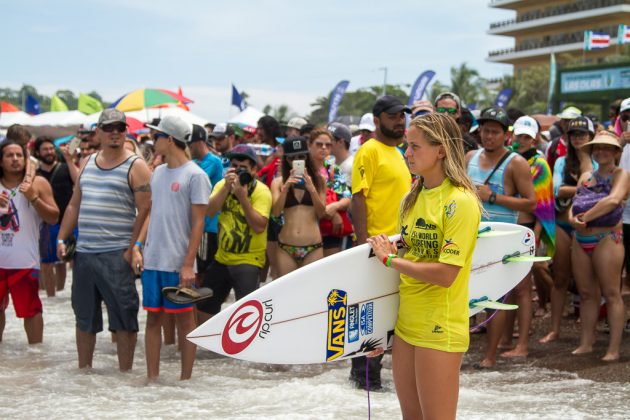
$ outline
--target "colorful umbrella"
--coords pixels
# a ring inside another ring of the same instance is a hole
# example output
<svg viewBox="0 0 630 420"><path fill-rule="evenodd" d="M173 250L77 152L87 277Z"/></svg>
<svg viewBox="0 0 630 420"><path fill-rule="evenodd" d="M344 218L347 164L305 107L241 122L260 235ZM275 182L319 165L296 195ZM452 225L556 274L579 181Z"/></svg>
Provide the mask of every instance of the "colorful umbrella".
<svg viewBox="0 0 630 420"><path fill-rule="evenodd" d="M13 112L17 112L21 110L16 106L8 102L2 101L0 101L0 112L8 112L6 113Z"/></svg>
<svg viewBox="0 0 630 420"><path fill-rule="evenodd" d="M162 89L140 89L125 95L114 102L110 107L118 109L124 112L139 110L167 104L190 103L193 101L175 92Z"/></svg>

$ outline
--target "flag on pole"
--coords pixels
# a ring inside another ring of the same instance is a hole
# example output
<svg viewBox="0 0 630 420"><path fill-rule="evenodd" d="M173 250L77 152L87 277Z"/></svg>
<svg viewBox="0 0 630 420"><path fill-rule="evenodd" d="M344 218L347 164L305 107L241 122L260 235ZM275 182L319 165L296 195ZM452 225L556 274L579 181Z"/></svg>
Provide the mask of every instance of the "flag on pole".
<svg viewBox="0 0 630 420"><path fill-rule="evenodd" d="M617 38L617 42L619 45L623 44L630 43L630 25L628 25L620 24L618 29Z"/></svg>
<svg viewBox="0 0 630 420"><path fill-rule="evenodd" d="M599 33L592 31L584 31L584 50L589 51L594 49L598 49L607 48L610 46L610 35L603 33Z"/></svg>
<svg viewBox="0 0 630 420"><path fill-rule="evenodd" d="M233 84L232 85L232 105L238 107L240 111L241 111L245 110L246 106L245 102L241 95Z"/></svg>
<svg viewBox="0 0 630 420"><path fill-rule="evenodd" d="M556 62L555 53L552 52L550 59L550 70L549 81L548 100L547 115L552 115L552 103L553 93L555 89L556 77L556 71L557 67Z"/></svg>
<svg viewBox="0 0 630 420"><path fill-rule="evenodd" d="M331 94L329 105L328 123L334 122L337 113L342 99L347 89L350 82L346 80L343 80L338 83L334 89Z"/></svg>
<svg viewBox="0 0 630 420"><path fill-rule="evenodd" d="M31 95L27 95L26 97L25 104L25 110L28 114L35 115L39 114L41 111L40 103L39 102L35 97Z"/></svg>
<svg viewBox="0 0 630 420"><path fill-rule="evenodd" d="M92 114L100 111L104 108L99 100L88 95L80 93L78 100L78 110L83 113L88 114Z"/></svg>
<svg viewBox="0 0 630 420"><path fill-rule="evenodd" d="M495 106L497 106L501 108L505 108L511 97L513 90L510 88L505 88L499 92L495 101Z"/></svg>
<svg viewBox="0 0 630 420"><path fill-rule="evenodd" d="M51 99L51 104L50 111L53 112L59 112L68 111L68 107L67 106L63 101L63 100L56 95L53 95Z"/></svg>
<svg viewBox="0 0 630 420"><path fill-rule="evenodd" d="M435 72L431 70L427 70L419 75L414 84L410 92L408 106L412 106L414 102L421 100L431 79L435 76Z"/></svg>

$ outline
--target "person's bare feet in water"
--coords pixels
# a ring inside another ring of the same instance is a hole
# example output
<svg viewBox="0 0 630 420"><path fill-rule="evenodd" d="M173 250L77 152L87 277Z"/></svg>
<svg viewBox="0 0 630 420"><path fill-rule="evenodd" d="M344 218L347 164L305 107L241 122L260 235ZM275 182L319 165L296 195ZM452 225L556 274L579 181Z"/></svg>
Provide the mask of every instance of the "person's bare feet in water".
<svg viewBox="0 0 630 420"><path fill-rule="evenodd" d="M528 355L528 349L518 345L515 348L509 351L500 354L501 357L508 358L512 358L527 357Z"/></svg>
<svg viewBox="0 0 630 420"><path fill-rule="evenodd" d="M489 369L495 367L496 363L496 360L487 359L487 358L478 363L476 363L472 366L476 369Z"/></svg>
<svg viewBox="0 0 630 420"><path fill-rule="evenodd" d="M541 344L545 344L558 340L560 334L554 331L553 331L551 332L550 332L545 336L537 341Z"/></svg>
<svg viewBox="0 0 630 420"><path fill-rule="evenodd" d="M616 353L607 352L605 356L601 358L602 361L607 362L614 362L619 361L620 356L618 352Z"/></svg>
<svg viewBox="0 0 630 420"><path fill-rule="evenodd" d="M592 346L580 346L573 351L572 352L573 355L582 355L592 353L593 349L592 350Z"/></svg>

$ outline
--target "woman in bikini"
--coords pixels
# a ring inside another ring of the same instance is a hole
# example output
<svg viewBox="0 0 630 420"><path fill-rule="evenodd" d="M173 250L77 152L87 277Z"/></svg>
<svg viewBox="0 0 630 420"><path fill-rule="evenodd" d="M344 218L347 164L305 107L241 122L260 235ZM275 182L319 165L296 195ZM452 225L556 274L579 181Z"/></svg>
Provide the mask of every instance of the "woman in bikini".
<svg viewBox="0 0 630 420"><path fill-rule="evenodd" d="M571 279L571 245L573 230L568 218L571 202L576 192L578 180L582 173L591 171L598 166L585 151L580 148L594 137L594 127L591 121L585 117L579 117L570 121L567 133L568 138L567 155L559 158L555 161L553 176L553 183L556 213L556 248L553 267L553 285L550 296L551 306L551 325L549 333L539 340L542 345L559 339L560 328L567 292Z"/></svg>
<svg viewBox="0 0 630 420"><path fill-rule="evenodd" d="M328 161L334 139L333 135L328 131L324 129L315 129L310 133L309 147L310 153L315 166L316 171L323 176L326 181L326 188L334 191L337 195L338 201L329 203L325 207L325 213L322 218L331 220L333 232L340 231L343 227L343 222L339 212L347 210L350 204L352 194L345 181L341 169L336 165ZM323 235L323 240L324 256L328 256L341 251L343 238L339 236L331 235Z"/></svg>
<svg viewBox="0 0 630 420"><path fill-rule="evenodd" d="M610 334L608 349L601 361L618 361L625 314L621 291L621 273L624 256L624 250L621 218L630 187L630 175L617 165L622 150L617 136L609 132L603 131L596 135L594 139L582 147L600 165L596 171L585 173L580 177L575 199L569 213L569 219L575 230L572 251L573 274L581 297L580 311L581 323L581 337L579 347L573 351L574 356L593 352L601 295L606 301ZM595 203L591 208L582 197L590 195Z"/></svg>
<svg viewBox="0 0 630 420"><path fill-rule="evenodd" d="M284 156L282 160L282 177L277 177L272 183L272 216L279 217L284 211L284 224L278 236L278 248L277 253L278 275L281 276L323 257L323 246L318 221L325 213L325 181L317 172L309 153L306 139L302 137L293 137L286 140L283 145L284 151ZM292 168L293 160L305 160L305 171L303 177L297 177Z"/></svg>

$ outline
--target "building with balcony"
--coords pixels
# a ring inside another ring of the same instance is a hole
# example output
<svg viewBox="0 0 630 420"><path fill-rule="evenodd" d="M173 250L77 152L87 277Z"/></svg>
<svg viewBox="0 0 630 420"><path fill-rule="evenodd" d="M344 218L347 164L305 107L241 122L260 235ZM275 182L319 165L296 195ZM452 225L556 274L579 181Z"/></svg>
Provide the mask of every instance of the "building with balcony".
<svg viewBox="0 0 630 420"><path fill-rule="evenodd" d="M491 62L510 64L514 66L514 74L517 75L521 69L536 65L549 64L551 52L555 53L558 64L570 60L582 60L585 65L603 64L605 57L621 52L621 48L617 47L617 32L619 24L630 24L630 0L579 0L575 1L559 0L490 0L490 7L515 11L516 15L513 19L492 23L488 32L490 34L510 37L514 38L514 47L489 52L487 60ZM584 33L587 29L611 35L611 46L608 48L584 52Z"/></svg>

